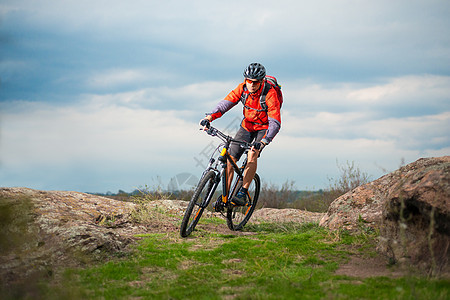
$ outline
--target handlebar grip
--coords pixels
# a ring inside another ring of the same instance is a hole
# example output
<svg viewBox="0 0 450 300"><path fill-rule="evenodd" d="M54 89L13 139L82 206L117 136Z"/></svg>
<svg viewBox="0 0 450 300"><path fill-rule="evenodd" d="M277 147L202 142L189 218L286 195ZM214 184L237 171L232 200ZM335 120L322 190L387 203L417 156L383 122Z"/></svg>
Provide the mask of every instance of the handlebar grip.
<svg viewBox="0 0 450 300"><path fill-rule="evenodd" d="M210 128L210 122L206 119L202 119L200 123L201 126L207 126L205 127Z"/></svg>

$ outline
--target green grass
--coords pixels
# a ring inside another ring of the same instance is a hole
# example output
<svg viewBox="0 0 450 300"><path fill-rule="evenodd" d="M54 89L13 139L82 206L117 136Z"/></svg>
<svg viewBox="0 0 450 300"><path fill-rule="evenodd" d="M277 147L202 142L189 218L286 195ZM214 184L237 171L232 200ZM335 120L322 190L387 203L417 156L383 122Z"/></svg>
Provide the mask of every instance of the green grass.
<svg viewBox="0 0 450 300"><path fill-rule="evenodd" d="M65 287L47 292L50 298L57 298L63 293L64 298L111 299L448 299L450 295L449 288L450 282L444 280L419 278L408 276L399 278L375 277L363 279L346 276L334 275L339 265L347 261L353 250L349 250L349 245L369 255L374 251L372 247L364 247L367 238L353 237L345 232L337 236L314 224L301 225L297 224L262 224L248 226L247 229L257 233L242 236L205 233L186 239L179 238L176 233L144 235L130 256L85 269L67 271L60 285Z"/></svg>

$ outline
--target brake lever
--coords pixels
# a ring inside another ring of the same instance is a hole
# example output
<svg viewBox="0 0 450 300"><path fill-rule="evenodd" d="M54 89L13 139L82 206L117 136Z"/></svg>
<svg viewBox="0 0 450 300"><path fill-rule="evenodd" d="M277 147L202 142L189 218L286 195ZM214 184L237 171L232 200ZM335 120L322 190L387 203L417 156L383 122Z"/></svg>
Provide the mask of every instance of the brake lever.
<svg viewBox="0 0 450 300"><path fill-rule="evenodd" d="M212 136L216 136L217 134L217 129L216 129L212 127L210 127L207 131L206 129L207 134L211 135Z"/></svg>
<svg viewBox="0 0 450 300"><path fill-rule="evenodd" d="M211 127L204 126L206 127L200 128L199 129L200 131L204 131L209 135L216 136L217 134L217 129L214 128L210 126Z"/></svg>

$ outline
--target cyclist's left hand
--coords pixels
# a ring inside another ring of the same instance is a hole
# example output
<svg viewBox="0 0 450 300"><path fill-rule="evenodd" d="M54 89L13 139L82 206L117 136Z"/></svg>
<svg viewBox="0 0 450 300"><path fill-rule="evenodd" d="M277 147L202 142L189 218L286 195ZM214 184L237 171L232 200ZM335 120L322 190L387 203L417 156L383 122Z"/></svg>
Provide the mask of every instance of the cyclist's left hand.
<svg viewBox="0 0 450 300"><path fill-rule="evenodd" d="M263 149L267 144L265 142L261 141L261 142L254 143L254 144L251 149L253 151L262 151Z"/></svg>

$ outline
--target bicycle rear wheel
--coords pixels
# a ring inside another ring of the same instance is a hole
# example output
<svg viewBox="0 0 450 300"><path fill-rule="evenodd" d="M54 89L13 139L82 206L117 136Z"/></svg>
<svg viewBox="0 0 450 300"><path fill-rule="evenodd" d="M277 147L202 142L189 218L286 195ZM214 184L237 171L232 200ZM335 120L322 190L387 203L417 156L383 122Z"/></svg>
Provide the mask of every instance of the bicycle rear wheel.
<svg viewBox="0 0 450 300"><path fill-rule="evenodd" d="M230 203L227 210L227 224L230 229L236 231L242 229L249 220L256 206L258 199L260 191L260 177L256 173L249 187L248 192L247 198L248 200L248 204L244 206L235 206ZM241 187L237 187L236 191L237 189Z"/></svg>
<svg viewBox="0 0 450 300"><path fill-rule="evenodd" d="M207 198L213 188L216 175L215 171L209 171L200 181L188 205L181 223L180 229L180 233L181 237L186 237L191 234L201 217L204 210L207 206L209 204L210 198L208 200Z"/></svg>

